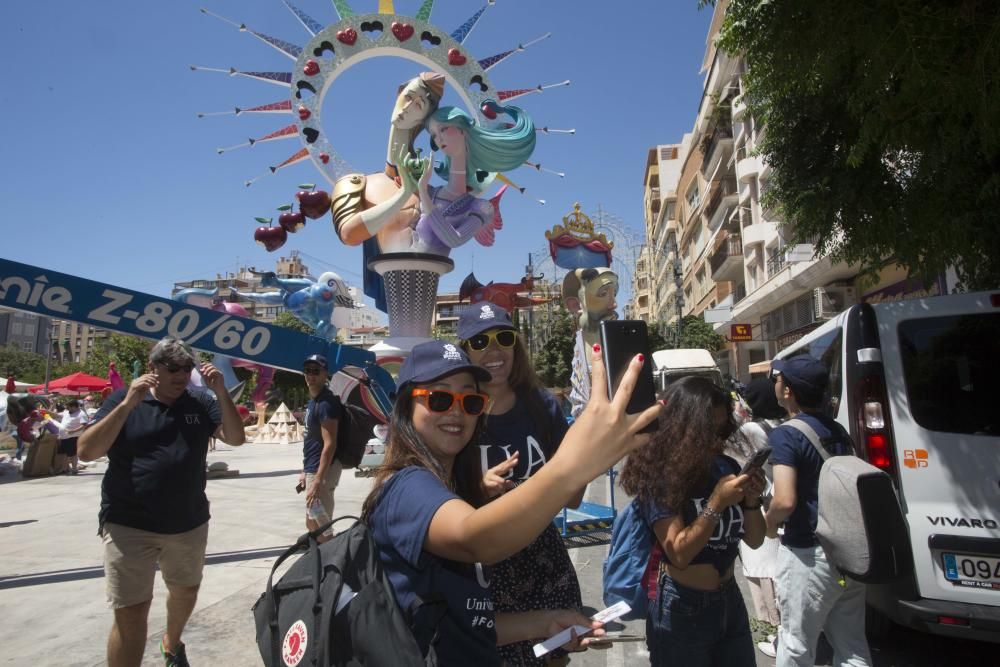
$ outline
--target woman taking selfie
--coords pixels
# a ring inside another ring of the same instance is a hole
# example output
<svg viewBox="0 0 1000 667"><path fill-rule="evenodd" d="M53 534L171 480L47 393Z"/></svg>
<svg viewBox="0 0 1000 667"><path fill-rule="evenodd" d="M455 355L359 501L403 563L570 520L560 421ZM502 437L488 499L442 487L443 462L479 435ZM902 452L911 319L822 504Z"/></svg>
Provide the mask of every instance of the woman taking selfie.
<svg viewBox="0 0 1000 667"><path fill-rule="evenodd" d="M481 430L488 397L480 392L480 385L491 380L488 371L473 365L458 347L438 340L415 346L399 371L399 387L391 419L385 462L376 475L373 490L365 502L362 515L371 528L383 564L402 610L413 614L416 627L422 627L422 603L433 597L443 598L447 610L436 626L435 654L440 665L501 665L497 646L519 641L544 639L571 625L597 626L574 609L494 614L489 565L509 557L532 543L577 491L628 452L650 441L648 435L637 432L658 415L659 405L633 416L623 412L641 365L634 359L613 401L597 390L578 422L567 434L556 456L525 482L486 505L478 447L472 446ZM594 352L595 385L604 387L604 372L599 353Z"/></svg>
<svg viewBox="0 0 1000 667"><path fill-rule="evenodd" d="M649 445L630 454L621 475L621 487L639 501L640 511L663 551L656 591L647 614L647 639L652 665L753 667L755 656L747 612L732 570L741 540L755 549L764 541L765 525L759 502L765 478L758 469L744 475L735 460L723 454L724 445L736 430L730 395L704 378L685 377L672 384L666 392L659 428Z"/></svg>
<svg viewBox="0 0 1000 667"><path fill-rule="evenodd" d="M480 388L490 397L491 405L483 436L478 443L485 493L490 498L498 496L531 477L553 456L569 427L554 397L540 385L530 364L525 346L506 310L487 301L469 307L462 312L457 329L458 336L472 363L486 369L493 377ZM575 570L559 532L551 521L538 538L517 554L497 564L492 570L491 585L496 612L523 612L550 609L581 609L581 593ZM560 659L561 652L540 658L534 656L531 642L519 642L500 647L500 657L510 665L544 665ZM584 494L582 487L567 506L578 507Z"/></svg>

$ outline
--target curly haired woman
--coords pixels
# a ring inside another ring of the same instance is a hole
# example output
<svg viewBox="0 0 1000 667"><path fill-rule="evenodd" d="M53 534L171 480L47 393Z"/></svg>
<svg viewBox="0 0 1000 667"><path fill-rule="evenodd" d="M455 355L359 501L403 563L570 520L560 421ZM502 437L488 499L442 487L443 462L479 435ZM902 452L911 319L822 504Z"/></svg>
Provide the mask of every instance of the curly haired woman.
<svg viewBox="0 0 1000 667"><path fill-rule="evenodd" d="M672 384L666 393L659 429L648 446L631 453L624 467L620 485L638 501L640 512L654 533L663 554L654 598L650 600L647 618L647 639L652 665L755 666L754 648L746 609L732 571L740 540L755 549L762 543L766 529L759 501L764 485L763 473L741 474L738 462L723 454L724 446L736 430L730 395L704 378L686 377Z"/></svg>

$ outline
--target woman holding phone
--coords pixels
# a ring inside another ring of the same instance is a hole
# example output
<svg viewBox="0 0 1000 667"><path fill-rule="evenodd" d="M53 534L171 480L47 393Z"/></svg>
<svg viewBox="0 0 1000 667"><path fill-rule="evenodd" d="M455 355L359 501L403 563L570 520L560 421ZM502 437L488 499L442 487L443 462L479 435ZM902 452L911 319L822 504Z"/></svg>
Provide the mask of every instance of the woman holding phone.
<svg viewBox="0 0 1000 667"><path fill-rule="evenodd" d="M477 446L488 398L480 388L492 378L486 370L472 364L460 348L437 340L415 346L400 369L384 464L376 474L373 489L364 504L362 515L371 528L379 556L403 611L411 613L416 627L423 628L434 610L428 602L435 597L444 604L444 615L432 622L437 639L431 647L418 631L424 650L433 648L439 665L500 666L497 646L520 641L543 639L576 624L598 627L578 611L565 609L496 614L490 587L490 565L508 558L531 544L551 522L553 516L584 486L624 455L649 442L651 436L638 432L659 414L660 405L631 416L624 411L641 364L634 359L614 399L608 400L599 350L594 352L595 391L583 414L565 436L558 451L547 464L520 485L486 504L482 470ZM587 644L571 640L569 648Z"/></svg>
<svg viewBox="0 0 1000 667"><path fill-rule="evenodd" d="M756 663L747 610L732 572L740 540L755 549L762 543L766 527L759 503L765 480L759 468L744 474L736 461L723 453L726 442L736 432L731 396L705 378L684 377L670 385L664 398L665 407L650 445L631 453L621 475L621 487L638 499L641 511L663 552L655 594L647 614L647 639L652 665L707 665L752 667Z"/></svg>
<svg viewBox="0 0 1000 667"><path fill-rule="evenodd" d="M505 309L488 302L465 308L458 323L457 334L472 363L486 369L493 377L480 388L490 397L491 405L482 438L479 443L484 490L489 498L497 497L536 474L555 453L569 427L554 397L541 386L532 368L523 342ZM549 609L580 609L582 605L581 591L576 572L559 532L551 522L527 548L493 567L491 587L497 612L524 612ZM526 641L500 646L500 656L508 665L541 666L561 659L560 651L538 659L534 655L531 642ZM566 505L576 508L582 500L582 488Z"/></svg>

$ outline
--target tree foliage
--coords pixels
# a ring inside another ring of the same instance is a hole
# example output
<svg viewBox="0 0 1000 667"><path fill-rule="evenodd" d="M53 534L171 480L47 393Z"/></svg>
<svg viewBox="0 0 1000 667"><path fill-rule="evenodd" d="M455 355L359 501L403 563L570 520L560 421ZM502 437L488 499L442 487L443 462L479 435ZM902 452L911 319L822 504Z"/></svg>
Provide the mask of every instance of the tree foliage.
<svg viewBox="0 0 1000 667"><path fill-rule="evenodd" d="M569 387L572 367L572 362L576 332L576 326L569 312L563 308L557 308L552 311L552 319L549 325L549 334L547 339L539 346L533 360L534 369L540 380L546 387Z"/></svg>
<svg viewBox="0 0 1000 667"><path fill-rule="evenodd" d="M0 373L5 377L13 377L20 382L28 382L38 384L44 381L45 359L42 355L31 352L27 352L15 345L11 345L0 347Z"/></svg>
<svg viewBox="0 0 1000 667"><path fill-rule="evenodd" d="M313 328L298 318L292 313L286 310L278 314L275 318L273 323L278 326L311 335L315 333Z"/></svg>
<svg viewBox="0 0 1000 667"><path fill-rule="evenodd" d="M699 316L689 315L682 319L681 333L680 340L678 345L676 322L662 329L663 347L652 347L653 350L669 348L694 348L705 349L713 353L718 351L724 347L726 343L725 337L716 333L712 325L706 322Z"/></svg>
<svg viewBox="0 0 1000 667"><path fill-rule="evenodd" d="M817 252L860 265L871 274L890 257L927 280L954 264L964 288L995 288L1000 281L1000 4L994 0L841 0L837 2L802 2L798 0L731 0L721 33L720 48L745 57L744 98L757 126L767 128L758 153L772 168L762 202L775 208L785 223L786 238L810 242L818 238Z"/></svg>

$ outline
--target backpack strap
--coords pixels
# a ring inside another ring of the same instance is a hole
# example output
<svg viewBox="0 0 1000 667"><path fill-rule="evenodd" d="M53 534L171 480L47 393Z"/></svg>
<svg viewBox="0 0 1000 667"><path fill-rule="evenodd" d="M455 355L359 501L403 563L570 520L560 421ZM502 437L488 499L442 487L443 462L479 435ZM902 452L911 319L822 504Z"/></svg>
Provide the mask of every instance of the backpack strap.
<svg viewBox="0 0 1000 667"><path fill-rule="evenodd" d="M766 436L769 436L772 431L774 430L774 426L773 426L765 420L761 419L753 422L759 426L764 432Z"/></svg>
<svg viewBox="0 0 1000 667"><path fill-rule="evenodd" d="M787 421L783 424L791 427L803 434L813 446L824 462L830 457L829 453L821 444L819 436L811 426L803 420L798 418L794 418Z"/></svg>

